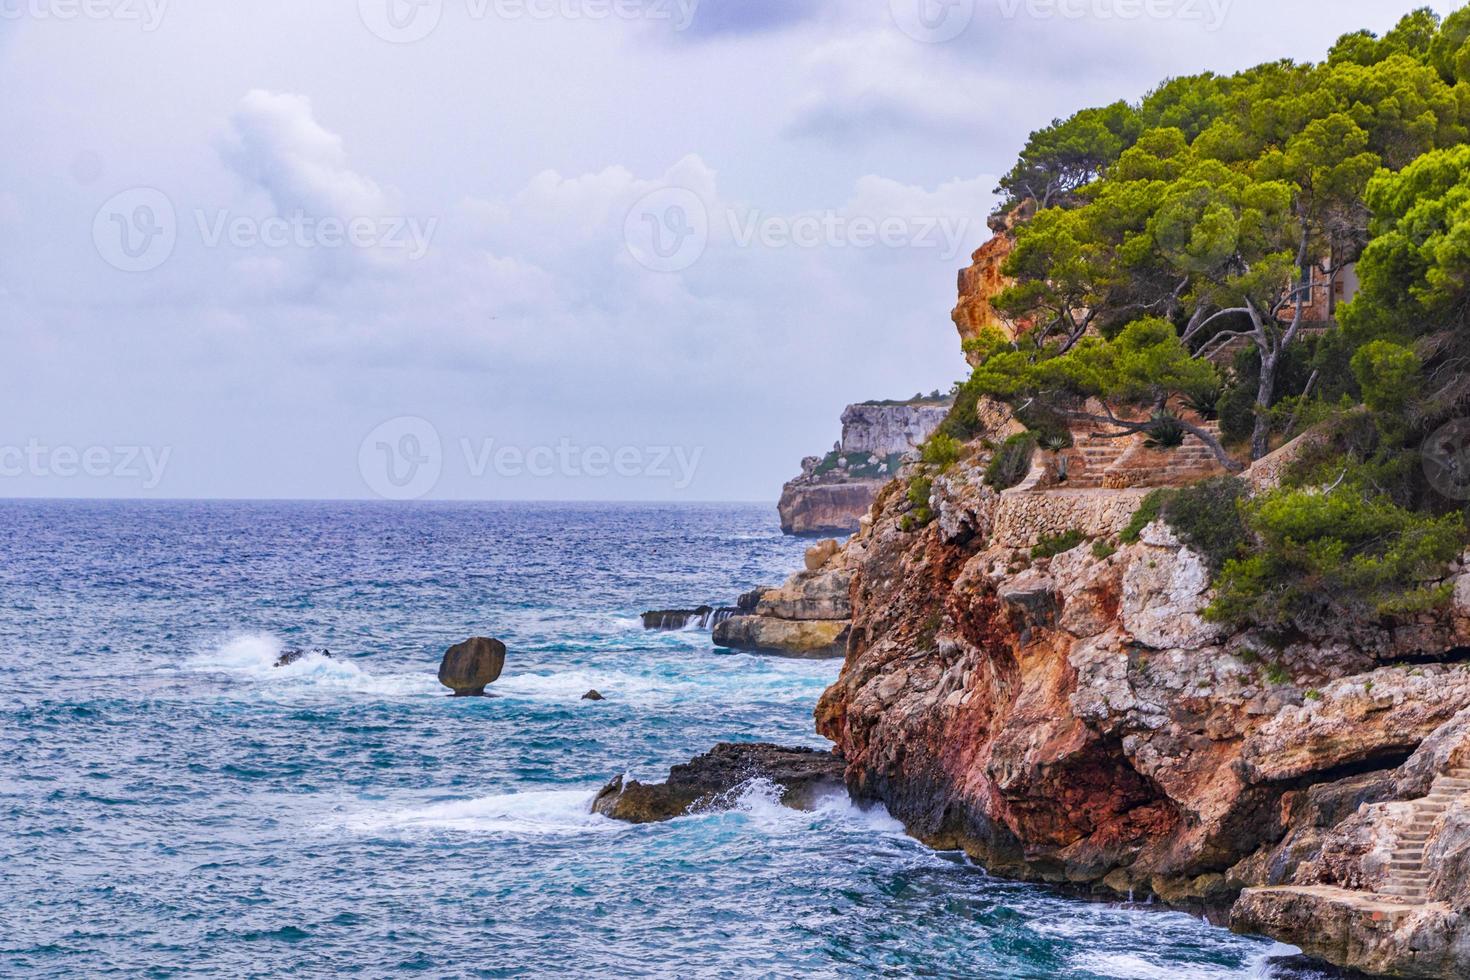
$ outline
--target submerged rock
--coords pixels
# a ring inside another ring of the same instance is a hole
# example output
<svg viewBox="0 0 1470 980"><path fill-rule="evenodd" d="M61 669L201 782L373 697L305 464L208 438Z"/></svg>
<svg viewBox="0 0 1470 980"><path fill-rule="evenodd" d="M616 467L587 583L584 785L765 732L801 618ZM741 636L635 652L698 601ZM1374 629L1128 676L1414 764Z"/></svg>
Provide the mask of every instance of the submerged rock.
<svg viewBox="0 0 1470 980"><path fill-rule="evenodd" d="M766 779L781 790L781 804L796 809L811 809L822 795L843 789L841 759L830 752L804 748L789 748L768 744L722 744L686 763L672 767L666 782L651 785L617 776L600 791L592 805L592 811L614 819L635 823L659 822L693 812L731 807L753 780Z"/></svg>
<svg viewBox="0 0 1470 980"><path fill-rule="evenodd" d="M713 640L716 646L751 652L812 659L839 658L845 655L847 639L850 625L849 621L809 620L787 620L758 616L741 615L725 620L714 629Z"/></svg>
<svg viewBox="0 0 1470 980"><path fill-rule="evenodd" d="M275 662L273 666L277 668L285 667L293 664L312 654L316 654L328 658L332 657L331 651L324 649L316 650L290 649L283 652Z"/></svg>
<svg viewBox="0 0 1470 980"><path fill-rule="evenodd" d="M709 629L740 612L739 608L729 607L714 607L706 605L691 609L661 610L642 613L643 627L648 630L675 631L693 628Z"/></svg>
<svg viewBox="0 0 1470 980"><path fill-rule="evenodd" d="M498 679L503 669L507 652L504 644L495 639L476 637L451 647L445 654L438 673L439 682L454 691L454 696L483 696L486 687Z"/></svg>

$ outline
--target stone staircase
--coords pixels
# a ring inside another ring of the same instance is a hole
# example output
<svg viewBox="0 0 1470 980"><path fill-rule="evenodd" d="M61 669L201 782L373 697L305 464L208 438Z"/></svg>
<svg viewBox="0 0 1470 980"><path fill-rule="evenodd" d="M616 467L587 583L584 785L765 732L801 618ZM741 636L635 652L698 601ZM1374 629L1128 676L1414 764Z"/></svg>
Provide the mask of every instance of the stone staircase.
<svg viewBox="0 0 1470 980"><path fill-rule="evenodd" d="M1077 447L1072 455L1066 485L1068 489L1097 489L1103 487L1105 474L1127 451L1133 443L1129 437L1106 439L1097 433L1088 435Z"/></svg>
<svg viewBox="0 0 1470 980"><path fill-rule="evenodd" d="M1413 802L1414 814L1408 828L1399 836L1396 847L1391 856L1388 883L1383 886L1380 893L1409 903L1420 904L1425 903L1430 874L1425 865L1425 851L1434 824L1453 800L1470 792L1470 767L1458 767L1436 777L1427 796Z"/></svg>

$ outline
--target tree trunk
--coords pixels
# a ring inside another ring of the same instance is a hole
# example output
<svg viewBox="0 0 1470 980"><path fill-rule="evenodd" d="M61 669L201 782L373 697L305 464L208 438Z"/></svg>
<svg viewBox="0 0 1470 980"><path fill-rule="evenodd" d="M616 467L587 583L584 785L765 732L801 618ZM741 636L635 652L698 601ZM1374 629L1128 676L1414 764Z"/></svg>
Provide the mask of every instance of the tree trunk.
<svg viewBox="0 0 1470 980"><path fill-rule="evenodd" d="M1254 425L1251 440L1251 460L1255 461L1266 455L1269 450L1269 443L1271 424L1269 411L1274 395L1275 379L1278 363L1278 355L1267 355L1263 352L1260 359L1260 378L1256 400Z"/></svg>

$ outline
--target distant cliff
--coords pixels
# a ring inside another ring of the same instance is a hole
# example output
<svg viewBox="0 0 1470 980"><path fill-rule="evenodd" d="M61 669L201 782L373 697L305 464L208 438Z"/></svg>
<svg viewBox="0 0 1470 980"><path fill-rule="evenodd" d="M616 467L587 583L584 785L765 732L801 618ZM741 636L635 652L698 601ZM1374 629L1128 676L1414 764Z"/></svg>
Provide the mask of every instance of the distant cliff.
<svg viewBox="0 0 1470 980"><path fill-rule="evenodd" d="M872 401L849 405L842 415L842 437L829 454L805 458L801 475L785 485L778 507L784 533L806 535L851 534L858 529L861 518L868 513L880 489L895 475L905 455L921 443L943 422L950 409L949 401L936 396L901 402Z"/></svg>

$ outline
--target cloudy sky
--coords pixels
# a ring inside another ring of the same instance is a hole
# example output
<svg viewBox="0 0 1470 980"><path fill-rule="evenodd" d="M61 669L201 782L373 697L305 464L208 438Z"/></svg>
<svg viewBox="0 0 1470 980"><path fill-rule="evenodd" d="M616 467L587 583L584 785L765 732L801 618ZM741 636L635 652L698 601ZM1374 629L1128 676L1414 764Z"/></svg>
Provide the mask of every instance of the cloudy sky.
<svg viewBox="0 0 1470 980"><path fill-rule="evenodd" d="M1287 57L1317 59L1340 33L1363 26L1382 32L1416 4L1400 0L498 0L0 0L0 327L0 496L772 500L802 458L831 446L846 402L946 388L964 372L950 317L957 271L985 237L992 189L1031 129L1084 106L1139 96L1163 77Z"/></svg>

